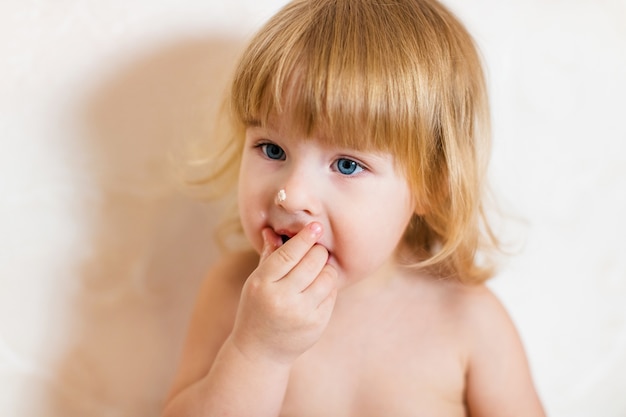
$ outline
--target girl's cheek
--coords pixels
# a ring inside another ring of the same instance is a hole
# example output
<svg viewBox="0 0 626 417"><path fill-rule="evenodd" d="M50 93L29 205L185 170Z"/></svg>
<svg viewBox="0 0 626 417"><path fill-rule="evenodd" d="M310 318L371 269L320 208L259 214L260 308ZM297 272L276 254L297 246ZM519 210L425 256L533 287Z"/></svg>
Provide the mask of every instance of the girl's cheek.
<svg viewBox="0 0 626 417"><path fill-rule="evenodd" d="M263 228L267 226L268 220L268 214L267 209L257 200L248 199L239 202L244 207L241 212L241 222L246 236L257 252L261 252L263 244L261 232Z"/></svg>

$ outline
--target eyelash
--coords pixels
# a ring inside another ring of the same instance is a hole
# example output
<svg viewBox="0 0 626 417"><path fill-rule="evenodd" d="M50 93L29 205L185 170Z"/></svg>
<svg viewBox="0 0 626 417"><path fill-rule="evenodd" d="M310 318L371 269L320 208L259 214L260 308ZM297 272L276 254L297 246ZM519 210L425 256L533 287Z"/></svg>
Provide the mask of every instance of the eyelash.
<svg viewBox="0 0 626 417"><path fill-rule="evenodd" d="M339 157L333 161L332 166L333 170L340 173L342 176L350 177L358 175L362 172L368 170L366 166L360 162L348 157ZM253 146L260 150L265 157L271 160L279 160L281 161L286 159L285 151L278 145L274 143L270 142L261 142ZM345 173L341 172L338 164L342 161L347 161L351 163L358 170L357 172ZM281 154L281 157L275 158L269 156L267 152L267 147L272 146L280 150Z"/></svg>
<svg viewBox="0 0 626 417"><path fill-rule="evenodd" d="M340 157L335 160L332 165L334 170L345 176L351 177L352 176L356 176L365 171L366 167L362 164L350 158ZM353 166L360 171L348 173L342 173L339 167L342 161L347 161Z"/></svg>
<svg viewBox="0 0 626 417"><path fill-rule="evenodd" d="M262 152L265 157L271 160L282 160L286 159L285 151L280 146L270 142L262 142L255 145L255 148L257 148ZM272 146L278 148L282 154L281 158L273 158L268 155L267 150L268 146Z"/></svg>

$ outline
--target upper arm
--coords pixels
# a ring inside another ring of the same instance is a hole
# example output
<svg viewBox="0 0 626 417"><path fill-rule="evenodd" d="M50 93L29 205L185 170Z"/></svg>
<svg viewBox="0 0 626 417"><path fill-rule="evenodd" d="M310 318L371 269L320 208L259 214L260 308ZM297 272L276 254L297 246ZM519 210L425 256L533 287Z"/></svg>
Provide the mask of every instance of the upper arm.
<svg viewBox="0 0 626 417"><path fill-rule="evenodd" d="M525 352L520 338L512 321L502 305L488 289L482 288L472 300L467 316L470 345L467 380L467 401L471 417L501 417L512 416L545 417L544 412L534 386Z"/></svg>
<svg viewBox="0 0 626 417"><path fill-rule="evenodd" d="M243 254L239 253L228 256L213 266L200 287L190 319L179 365L166 402L168 402L180 392L205 376L209 371L216 356L222 345L232 330L238 306L241 289L246 278L256 266L257 258L252 254Z"/></svg>

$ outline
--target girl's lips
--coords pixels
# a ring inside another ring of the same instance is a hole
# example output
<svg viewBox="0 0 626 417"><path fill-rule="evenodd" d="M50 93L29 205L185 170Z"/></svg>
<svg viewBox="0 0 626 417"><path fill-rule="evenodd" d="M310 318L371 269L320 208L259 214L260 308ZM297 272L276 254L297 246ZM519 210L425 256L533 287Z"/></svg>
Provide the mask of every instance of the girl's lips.
<svg viewBox="0 0 626 417"><path fill-rule="evenodd" d="M286 229L275 229L270 227L273 232L276 236L280 237L283 245L294 236L298 233L296 232L291 232ZM327 263L337 267L337 262L335 257L327 248L328 252L328 258ZM319 241L318 244L322 244Z"/></svg>
<svg viewBox="0 0 626 417"><path fill-rule="evenodd" d="M283 244L287 242L290 239L298 233L296 232L292 232L288 230L284 229L278 229L273 231L275 232L274 233L281 238Z"/></svg>
<svg viewBox="0 0 626 417"><path fill-rule="evenodd" d="M271 228L275 235L276 234L281 239L282 243L283 244L284 244L299 232L302 228L301 228L296 231L295 232L288 229L277 229ZM330 251L328 251L329 255L329 261L330 261L332 257L334 260L334 258ZM322 244L319 241L318 244Z"/></svg>

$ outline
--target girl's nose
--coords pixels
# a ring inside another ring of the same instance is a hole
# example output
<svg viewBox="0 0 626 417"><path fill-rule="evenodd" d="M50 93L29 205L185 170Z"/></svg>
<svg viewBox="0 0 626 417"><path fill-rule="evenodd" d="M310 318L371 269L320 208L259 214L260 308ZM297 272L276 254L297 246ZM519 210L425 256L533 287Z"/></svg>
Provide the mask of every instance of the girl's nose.
<svg viewBox="0 0 626 417"><path fill-rule="evenodd" d="M304 213L310 215L315 215L319 213L321 204L319 196L317 195L318 191L317 187L310 177L295 177L291 176L283 185L283 187L278 190L275 196L275 200L276 205L288 212L293 213Z"/></svg>

